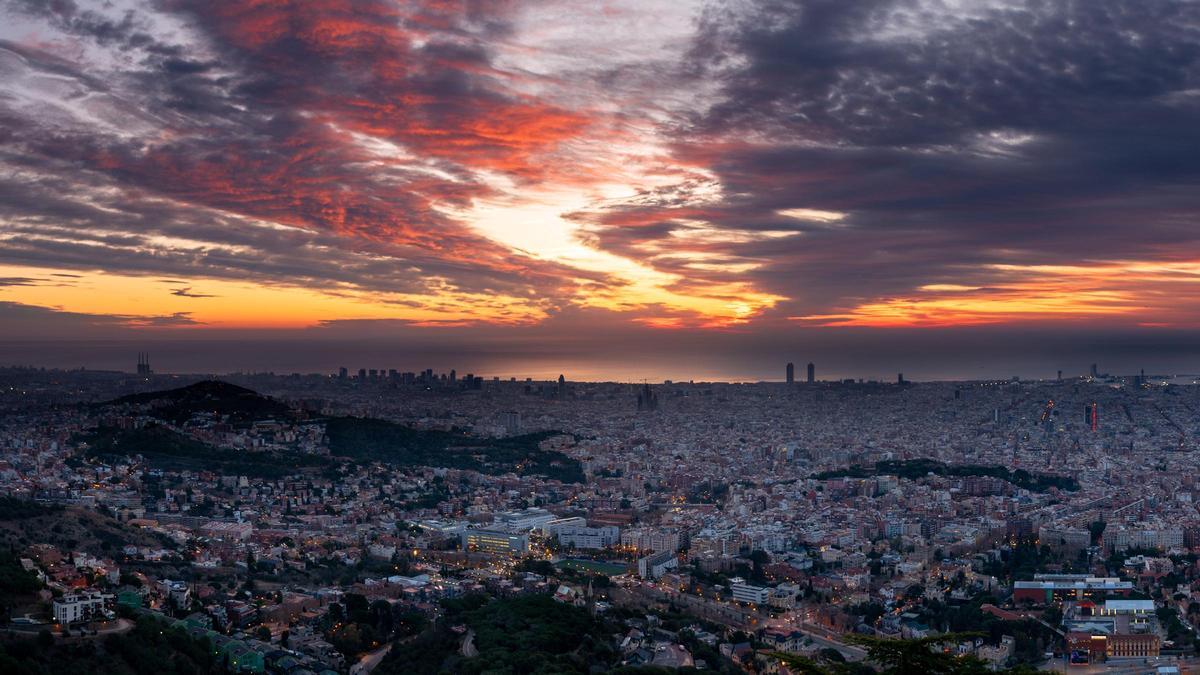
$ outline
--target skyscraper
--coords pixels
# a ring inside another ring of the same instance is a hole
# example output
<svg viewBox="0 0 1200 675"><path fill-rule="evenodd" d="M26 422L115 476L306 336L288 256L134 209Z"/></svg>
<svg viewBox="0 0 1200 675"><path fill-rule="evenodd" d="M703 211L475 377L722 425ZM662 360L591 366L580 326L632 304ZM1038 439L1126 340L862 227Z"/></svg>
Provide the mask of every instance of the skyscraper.
<svg viewBox="0 0 1200 675"><path fill-rule="evenodd" d="M564 375L560 374L557 385L557 397L560 399L565 399L566 395L566 390L565 379Z"/></svg>
<svg viewBox="0 0 1200 675"><path fill-rule="evenodd" d="M815 382L815 364L811 362L807 364L807 383L812 384Z"/></svg>
<svg viewBox="0 0 1200 675"><path fill-rule="evenodd" d="M150 366L148 355L148 353L140 352L138 353L137 372L138 375L151 375L153 372Z"/></svg>
<svg viewBox="0 0 1200 675"><path fill-rule="evenodd" d="M794 383L794 372L795 368L793 363L789 362L786 365L786 381L789 385Z"/></svg>
<svg viewBox="0 0 1200 675"><path fill-rule="evenodd" d="M638 411L654 411L657 407L657 398L655 394L648 383L644 383L643 387L639 392L637 398L637 407Z"/></svg>

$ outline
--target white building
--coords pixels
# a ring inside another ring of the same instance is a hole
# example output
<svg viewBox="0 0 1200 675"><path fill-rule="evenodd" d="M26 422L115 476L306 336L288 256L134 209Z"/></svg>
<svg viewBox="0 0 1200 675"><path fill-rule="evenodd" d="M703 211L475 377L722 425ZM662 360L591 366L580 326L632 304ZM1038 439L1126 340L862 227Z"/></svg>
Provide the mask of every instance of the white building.
<svg viewBox="0 0 1200 675"><path fill-rule="evenodd" d="M103 618L107 607L113 601L114 595L95 592L85 592L63 596L53 600L53 613L56 623L67 625L82 621L89 621L95 618Z"/></svg>
<svg viewBox="0 0 1200 675"><path fill-rule="evenodd" d="M732 595L732 599L737 602L759 605L767 604L770 597L770 589L763 587L746 584L740 577L731 578L730 588Z"/></svg>
<svg viewBox="0 0 1200 675"><path fill-rule="evenodd" d="M638 572L641 577L647 579L653 579L662 576L667 570L676 568L678 565L678 560L673 551L662 551L642 558L638 560Z"/></svg>
<svg viewBox="0 0 1200 675"><path fill-rule="evenodd" d="M615 526L588 527L582 518L571 518L551 522L543 526L543 532L548 536L556 537L562 546L584 549L595 549L606 548L617 545L620 540L620 529Z"/></svg>
<svg viewBox="0 0 1200 675"><path fill-rule="evenodd" d="M501 528L516 531L527 531L557 519L555 515L544 509L538 508L529 508L524 510L504 512L495 515L495 525Z"/></svg>
<svg viewBox="0 0 1200 675"><path fill-rule="evenodd" d="M661 552L667 551L672 552L679 550L682 543L680 533L652 528L633 530L620 533L621 546L640 551L647 550Z"/></svg>

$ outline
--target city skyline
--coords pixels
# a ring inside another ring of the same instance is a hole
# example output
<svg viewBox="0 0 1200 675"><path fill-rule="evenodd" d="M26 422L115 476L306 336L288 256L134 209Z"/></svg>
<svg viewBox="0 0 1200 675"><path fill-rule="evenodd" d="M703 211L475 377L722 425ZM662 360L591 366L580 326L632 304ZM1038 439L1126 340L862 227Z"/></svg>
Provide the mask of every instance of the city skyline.
<svg viewBox="0 0 1200 675"><path fill-rule="evenodd" d="M902 385L918 382L938 383L953 382L973 383L1014 381L1061 382L1068 380L1127 382L1137 386L1150 381L1194 384L1200 377L1200 373L1178 372L1147 372L1144 367L1132 372L1111 372L1093 361L1085 371L1073 373L1059 369L1052 375L1026 377L1016 374L1000 377L975 377L911 378L900 371L891 376L876 374L866 375L835 372L826 377L817 376L817 364L807 362L803 380L796 379L795 364L790 361L782 365L780 376L755 378L637 377L625 376L623 371L607 371L575 373L569 378L563 371L555 375L551 366L536 366L533 372L476 372L456 367L453 362L440 362L434 366L406 370L414 363L372 362L368 365L340 366L331 370L291 371L264 368L196 370L156 370L149 352L137 352L133 370L119 366L109 368L67 367L32 364L0 364L0 368L46 370L63 372L130 373L149 379L156 375L173 377L267 375L292 375L384 384L391 386L436 385L475 390L488 383L552 383L557 380L560 394L564 383L646 384L701 383L728 384L786 384L791 386L830 385L849 383L896 383Z"/></svg>
<svg viewBox="0 0 1200 675"><path fill-rule="evenodd" d="M562 368L596 372L632 353L647 356L624 371L654 377L698 372L752 380L807 351L847 377L904 371L909 379L1046 374L1099 360L1123 369L1183 372L1200 369L1200 287L1198 77L1200 6L1186 2L824 2L443 3L328 0L300 3L7 2L0 3L0 323L0 362L30 363L26 341L61 350L46 357L64 367L92 339L162 353L173 370L200 370L222 357L222 345L248 339L276 357L263 367L314 369L313 344L392 342L395 350L419 352L447 344L482 353L570 355ZM115 362L119 348L99 348L95 368Z"/></svg>

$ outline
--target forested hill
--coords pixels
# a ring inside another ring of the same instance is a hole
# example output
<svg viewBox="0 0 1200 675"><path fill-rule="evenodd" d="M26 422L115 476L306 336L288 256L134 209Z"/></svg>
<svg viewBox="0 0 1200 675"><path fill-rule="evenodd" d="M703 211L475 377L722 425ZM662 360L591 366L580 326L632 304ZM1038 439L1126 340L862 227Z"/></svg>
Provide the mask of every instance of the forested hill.
<svg viewBox="0 0 1200 675"><path fill-rule="evenodd" d="M326 431L331 455L353 459L378 461L403 466L434 466L475 470L491 474L516 473L520 475L540 475L565 482L582 482L582 469L577 461L560 452L540 449L541 442L560 434L556 432L542 432L503 438L484 438L462 433L413 429L396 423L371 418L337 417L326 421Z"/></svg>
<svg viewBox="0 0 1200 675"><path fill-rule="evenodd" d="M936 460L922 458L909 460L887 460L878 462L872 467L856 466L814 474L812 478L825 479L844 477L864 478L887 475L892 475L908 479L916 479L931 474L950 477L987 476L1001 479L1028 490L1042 493L1052 488L1070 491L1079 490L1079 484L1074 478L1048 474L1032 473L1022 469L1013 470L997 465L948 465Z"/></svg>
<svg viewBox="0 0 1200 675"><path fill-rule="evenodd" d="M198 413L211 413L235 424L247 424L259 420L290 417L295 413L288 405L245 388L222 381L208 380L175 389L129 395L109 402L103 406L126 406L143 408L151 415L173 423L182 423Z"/></svg>
<svg viewBox="0 0 1200 675"><path fill-rule="evenodd" d="M541 443L561 433L548 431L503 438L482 437L462 432L415 429L398 423L372 418L346 417L318 418L304 415L282 402L242 387L219 381L204 381L181 388L130 395L99 405L118 411L127 411L153 419L135 428L99 427L75 437L85 455L109 459L121 456L141 456L153 467L169 470L213 470L221 473L273 478L292 471L314 471L341 461L375 461L396 466L423 466L466 469L491 474L537 475L566 482L581 482L584 478L580 463L559 451L541 448ZM214 446L188 427L190 419L209 413L214 419L244 430L257 421L271 419L285 424L324 425L330 456L291 452L287 449L255 450Z"/></svg>

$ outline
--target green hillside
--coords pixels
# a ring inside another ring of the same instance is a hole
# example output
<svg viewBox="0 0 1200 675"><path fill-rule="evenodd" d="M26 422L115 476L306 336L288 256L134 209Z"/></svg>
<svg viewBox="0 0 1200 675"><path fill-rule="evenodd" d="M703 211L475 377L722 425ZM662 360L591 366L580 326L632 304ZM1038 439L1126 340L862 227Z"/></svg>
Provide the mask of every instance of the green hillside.
<svg viewBox="0 0 1200 675"><path fill-rule="evenodd" d="M538 444L558 433L544 432L498 439L482 438L454 432L417 430L392 422L368 418L341 417L329 419L326 424L326 432L331 453L336 456L361 460L378 461L403 466L428 466L467 469L491 474L516 473L520 475L539 475L565 482L582 482L583 476L579 463L560 452L540 449Z"/></svg>

